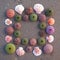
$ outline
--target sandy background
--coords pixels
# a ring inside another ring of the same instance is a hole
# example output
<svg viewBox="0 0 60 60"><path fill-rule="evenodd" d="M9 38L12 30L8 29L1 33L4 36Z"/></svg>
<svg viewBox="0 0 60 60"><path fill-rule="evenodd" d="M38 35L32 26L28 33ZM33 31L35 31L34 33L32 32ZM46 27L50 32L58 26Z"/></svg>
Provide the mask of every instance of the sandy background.
<svg viewBox="0 0 60 60"><path fill-rule="evenodd" d="M60 60L60 0L22 0L22 3L25 7L29 7L32 6L32 8L35 3L40 3L43 4L45 6L45 8L47 8L50 7L54 9L54 16L53 17L55 18L56 22L54 26L55 26L56 30L55 34L54 35L55 36L55 41L52 44L54 46L54 51L53 54L49 55L42 54L40 57L35 57L35 56L34 57L32 53L28 53L21 57L16 56L16 54L13 54L13 55L8 55L5 53L3 49L5 45L7 43L5 42L4 37L5 37L5 34L4 34L4 28L7 26L4 24L4 21L6 17L5 17L4 13L5 13L6 9L8 9L8 8L13 8L14 9L14 8L18 3L17 3L17 0L0 0L0 60ZM37 34L39 30L37 29L36 25L37 26L37 23L34 23L32 24L32 23L29 23L29 24L25 23L22 22L23 28L22 28L22 34L23 34L23 37L28 37L29 38L33 37L33 36L37 38L38 37L38 34ZM33 26L33 29L31 30L31 26ZM30 32L25 32L27 30L27 31L29 30ZM32 34L32 33L34 33ZM30 28L29 28L30 27ZM25 33L24 33L25 32ZM34 35L35 35L35 36Z"/></svg>

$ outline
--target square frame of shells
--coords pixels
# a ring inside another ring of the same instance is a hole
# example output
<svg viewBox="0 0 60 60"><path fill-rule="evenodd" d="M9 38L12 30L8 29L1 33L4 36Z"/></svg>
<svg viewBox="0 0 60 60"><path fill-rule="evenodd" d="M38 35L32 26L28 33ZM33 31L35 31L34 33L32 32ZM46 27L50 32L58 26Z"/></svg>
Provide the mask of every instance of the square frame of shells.
<svg viewBox="0 0 60 60"><path fill-rule="evenodd" d="M55 31L55 29L53 25L55 24L55 20L52 16L53 14L53 10L50 8L44 9L44 6L41 4L34 4L34 5L33 9L32 7L24 8L24 7L21 3L20 5L17 5L15 6L15 10L11 9L9 9L6 11L6 15L7 19L5 19L5 25L7 25L6 29L5 30L5 35L6 33L5 39L6 43L7 43L5 47L5 50L7 54L12 54L16 52L17 57L18 56L22 56L25 55L26 52L30 53L31 52L32 52L34 56L40 56L43 52L45 54L49 54L53 53L53 46L50 44L54 41L54 37L53 34ZM31 38L32 39L22 38L21 40L21 35L20 28L21 30L21 25L20 21L22 21L23 19L23 21L28 23L29 20L31 22L35 22L39 21L38 27L41 31L39 33L40 38L39 39ZM24 50L24 48L20 46L20 48L19 46L17 50L16 47L17 46L20 44L24 45L28 45ZM15 22L15 23L11 21L13 20L11 20L12 18ZM13 23L14 23L12 27L11 24ZM13 43L10 42L13 41ZM41 45L41 49L40 47ZM36 46L37 45L39 46Z"/></svg>

